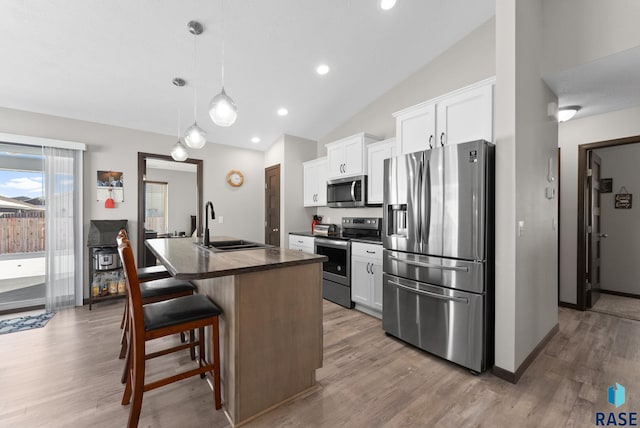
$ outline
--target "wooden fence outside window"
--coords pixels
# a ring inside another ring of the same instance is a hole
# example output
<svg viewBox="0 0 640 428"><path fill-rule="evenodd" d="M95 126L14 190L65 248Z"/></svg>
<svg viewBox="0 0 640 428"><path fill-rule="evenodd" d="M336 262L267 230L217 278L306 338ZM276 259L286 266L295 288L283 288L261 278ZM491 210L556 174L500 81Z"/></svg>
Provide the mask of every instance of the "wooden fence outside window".
<svg viewBox="0 0 640 428"><path fill-rule="evenodd" d="M0 213L0 254L40 252L44 251L45 237L45 213L42 211L30 211L19 213Z"/></svg>

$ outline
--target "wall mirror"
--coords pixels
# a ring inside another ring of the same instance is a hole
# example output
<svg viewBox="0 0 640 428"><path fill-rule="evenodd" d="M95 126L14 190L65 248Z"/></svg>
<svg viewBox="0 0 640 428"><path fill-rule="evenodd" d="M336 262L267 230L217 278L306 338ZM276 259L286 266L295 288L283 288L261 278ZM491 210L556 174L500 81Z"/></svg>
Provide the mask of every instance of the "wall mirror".
<svg viewBox="0 0 640 428"><path fill-rule="evenodd" d="M138 152L138 231L137 242L141 243L138 247L138 266L150 266L156 263L155 257L146 249L145 240L157 237L190 237L194 232L199 236L201 232L201 214L203 210L202 190L203 184L203 161L198 159L188 159L183 162L175 162L171 156Z"/></svg>

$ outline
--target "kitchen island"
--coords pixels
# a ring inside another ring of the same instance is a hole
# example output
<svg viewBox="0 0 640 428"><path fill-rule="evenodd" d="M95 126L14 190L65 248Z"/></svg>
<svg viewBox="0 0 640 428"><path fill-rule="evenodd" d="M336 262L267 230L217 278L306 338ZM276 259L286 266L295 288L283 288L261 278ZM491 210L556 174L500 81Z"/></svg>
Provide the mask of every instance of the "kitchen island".
<svg viewBox="0 0 640 428"><path fill-rule="evenodd" d="M236 251L216 251L199 246L194 239L152 239L145 241L148 247L175 278L191 280L197 285L199 293L208 295L221 309L220 329L222 394L225 412L233 425L238 426L287 401L314 386L316 369L322 367L322 263L326 257L274 247L259 248ZM228 237L212 237L211 242L233 240Z"/></svg>

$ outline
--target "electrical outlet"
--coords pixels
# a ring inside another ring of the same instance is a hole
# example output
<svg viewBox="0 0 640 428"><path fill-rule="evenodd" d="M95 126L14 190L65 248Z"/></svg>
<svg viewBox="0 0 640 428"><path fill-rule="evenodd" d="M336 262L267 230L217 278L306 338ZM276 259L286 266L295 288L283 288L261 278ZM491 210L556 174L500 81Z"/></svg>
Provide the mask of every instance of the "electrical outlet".
<svg viewBox="0 0 640 428"><path fill-rule="evenodd" d="M518 221L518 236L520 237L524 236L525 232L525 222L523 221Z"/></svg>
<svg viewBox="0 0 640 428"><path fill-rule="evenodd" d="M222 216L220 216L218 217L219 221L218 219L219 224L223 224L224 222L224 217Z"/></svg>

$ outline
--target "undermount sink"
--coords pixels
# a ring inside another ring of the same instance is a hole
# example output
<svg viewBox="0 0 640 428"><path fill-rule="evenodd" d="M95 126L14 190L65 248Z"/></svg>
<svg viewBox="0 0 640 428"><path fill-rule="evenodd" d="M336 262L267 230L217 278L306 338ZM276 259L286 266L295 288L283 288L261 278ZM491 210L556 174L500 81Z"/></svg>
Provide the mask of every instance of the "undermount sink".
<svg viewBox="0 0 640 428"><path fill-rule="evenodd" d="M268 245L244 240L228 240L226 241L217 241L211 242L208 246L202 245L204 247L216 251L235 251L253 249L270 247Z"/></svg>

